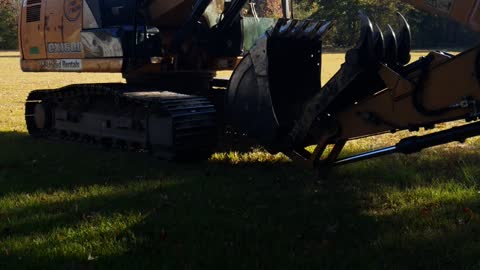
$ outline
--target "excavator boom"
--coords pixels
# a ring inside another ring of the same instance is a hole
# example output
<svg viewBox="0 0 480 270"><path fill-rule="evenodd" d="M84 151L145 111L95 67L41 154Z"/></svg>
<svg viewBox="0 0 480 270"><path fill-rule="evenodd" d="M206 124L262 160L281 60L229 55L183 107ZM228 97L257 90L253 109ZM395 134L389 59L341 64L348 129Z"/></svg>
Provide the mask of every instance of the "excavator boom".
<svg viewBox="0 0 480 270"><path fill-rule="evenodd" d="M477 123L460 126L426 136L407 138L390 147L339 159L338 159L347 141L402 130L415 131L434 128L437 124L463 119L470 123L479 119L480 47L476 47L455 56L445 52L433 52L410 64L411 37L410 26L402 15L398 14L400 28L395 30L389 25L383 30L364 14L360 14L361 24L361 34L356 46L346 53L346 60L339 71L323 87L319 87L317 74L301 72L307 77L296 81L317 83L293 85L287 82L300 77L297 73L300 65L289 65L289 60L284 62L282 75L276 78L274 70L278 67L277 56L271 53L280 31L284 37L290 37L306 26L301 22L295 21L279 22L275 28L267 33L266 41L261 41L242 61L234 74L228 96L227 109L233 117L231 121L243 131L259 137L270 151L287 153L291 158L314 167L327 167L336 166L393 153L409 154L433 146L466 139L480 134ZM480 30L478 23L479 1L462 0L416 1L406 1L421 9L454 19L476 30ZM305 150L308 145L317 145L312 153ZM239 110L248 117L248 121L236 114ZM322 59L312 53L312 59ZM303 67L309 66L309 61L304 61ZM325 151L330 144L332 151ZM253 114L262 116L254 119ZM245 78L240 82L235 78ZM328 23L321 27L328 28ZM265 57L261 52L267 52Z"/></svg>

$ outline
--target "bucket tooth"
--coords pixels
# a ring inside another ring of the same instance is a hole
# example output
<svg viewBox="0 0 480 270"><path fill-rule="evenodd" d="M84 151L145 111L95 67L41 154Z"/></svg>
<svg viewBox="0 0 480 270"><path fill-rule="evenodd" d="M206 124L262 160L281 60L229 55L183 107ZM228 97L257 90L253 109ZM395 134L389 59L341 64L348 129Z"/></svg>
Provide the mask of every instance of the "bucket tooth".
<svg viewBox="0 0 480 270"><path fill-rule="evenodd" d="M282 37L288 36L295 27L298 21L296 20L290 20L280 28L279 32L279 36Z"/></svg>
<svg viewBox="0 0 480 270"><path fill-rule="evenodd" d="M305 20L301 20L296 26L295 29L291 32L291 36L295 38L299 38L303 33L308 26L309 25L309 21Z"/></svg>
<svg viewBox="0 0 480 270"><path fill-rule="evenodd" d="M387 33L385 35L385 63L389 65L395 65L397 64L398 56L398 43L397 38L395 32L391 26L392 25L388 25L387 29Z"/></svg>
<svg viewBox="0 0 480 270"><path fill-rule="evenodd" d="M325 34L332 26L332 25L331 21L326 21L328 22L323 23L320 28L319 28L315 37L315 39L319 41L322 40Z"/></svg>
<svg viewBox="0 0 480 270"><path fill-rule="evenodd" d="M321 22L313 21L314 22L310 22L308 26L303 33L302 37L306 39L313 39L313 38L316 34L322 25L322 23Z"/></svg>
<svg viewBox="0 0 480 270"><path fill-rule="evenodd" d="M398 64L403 65L405 65L409 63L411 59L411 54L410 56L411 48L411 29L409 23L401 13L397 13L398 16L400 20L401 26L397 34L397 42L398 50L397 54L398 60L397 59Z"/></svg>
<svg viewBox="0 0 480 270"><path fill-rule="evenodd" d="M283 18L280 18L275 25L271 33L271 36L274 37L279 35L280 30L282 26L286 24L288 20Z"/></svg>
<svg viewBox="0 0 480 270"><path fill-rule="evenodd" d="M377 58L383 60L385 57L385 40L382 31L378 25L379 24L375 24L374 35L375 53L377 57Z"/></svg>
<svg viewBox="0 0 480 270"><path fill-rule="evenodd" d="M359 14L361 21L361 30L360 37L355 47L347 52L346 61L351 64L359 64L361 65L379 61L376 59L374 41L374 30L373 25L369 17L360 12Z"/></svg>

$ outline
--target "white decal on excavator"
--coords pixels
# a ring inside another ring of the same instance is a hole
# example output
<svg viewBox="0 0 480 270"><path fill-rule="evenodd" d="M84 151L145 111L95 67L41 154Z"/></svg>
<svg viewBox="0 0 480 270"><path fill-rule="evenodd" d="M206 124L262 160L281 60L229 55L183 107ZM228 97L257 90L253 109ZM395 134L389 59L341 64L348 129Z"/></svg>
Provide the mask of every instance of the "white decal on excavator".
<svg viewBox="0 0 480 270"><path fill-rule="evenodd" d="M54 59L50 60L44 60L40 61L40 65L41 69L48 71L82 71L82 60L80 59L58 59L52 60Z"/></svg>
<svg viewBox="0 0 480 270"><path fill-rule="evenodd" d="M49 53L53 54L54 53L81 53L82 51L82 44L79 42L75 42L71 43L48 43L47 48Z"/></svg>
<svg viewBox="0 0 480 270"><path fill-rule="evenodd" d="M431 6L443 12L450 12L451 9L453 5L453 0L426 0L426 3Z"/></svg>

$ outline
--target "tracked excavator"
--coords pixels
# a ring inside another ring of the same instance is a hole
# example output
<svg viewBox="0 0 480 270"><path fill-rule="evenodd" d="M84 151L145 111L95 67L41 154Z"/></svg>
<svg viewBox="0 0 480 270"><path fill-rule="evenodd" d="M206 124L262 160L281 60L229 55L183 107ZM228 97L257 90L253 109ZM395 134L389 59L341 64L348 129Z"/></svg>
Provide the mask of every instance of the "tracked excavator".
<svg viewBox="0 0 480 270"><path fill-rule="evenodd" d="M283 152L292 159L312 167L322 168L345 164L393 153L409 154L427 148L480 135L480 45L455 56L439 50L411 63L410 55L411 33L406 18L398 14L399 28L395 31L390 25L383 30L364 14L360 14L361 32L357 45L346 53L346 60L337 73L323 87L320 81L322 40L333 24L328 21L298 20L294 18L291 0L278 0L282 11L277 18L266 18L255 9L255 1L234 0L24 0L20 20L21 68L27 72L100 72L121 73L127 82L121 83L71 85L58 89L35 90L29 94L25 107L26 125L31 136L38 138L57 138L137 149L145 149L162 158L178 160L209 157L225 130L254 138L270 152ZM407 138L390 147L339 159L347 141L402 130L432 129L436 124L465 119L468 123L427 135ZM411 4L429 12L452 18L480 32L480 0L405 0ZM229 79L217 79L214 74L220 70L234 70ZM313 153L304 149L315 144Z"/></svg>

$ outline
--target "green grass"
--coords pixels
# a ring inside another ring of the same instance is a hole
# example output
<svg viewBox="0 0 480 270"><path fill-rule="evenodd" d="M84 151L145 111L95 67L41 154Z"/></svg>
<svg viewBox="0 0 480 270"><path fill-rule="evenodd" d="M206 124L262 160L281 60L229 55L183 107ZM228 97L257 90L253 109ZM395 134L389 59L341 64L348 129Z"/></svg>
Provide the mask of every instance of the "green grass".
<svg viewBox="0 0 480 270"><path fill-rule="evenodd" d="M303 169L287 161L282 155L272 156L258 150L245 154L232 152L215 154L211 161L193 164L175 164L154 159L145 154L104 151L89 146L31 139L25 132L22 113L22 103L29 91L36 88L56 87L70 83L121 80L119 75L77 74L24 74L18 70L18 60L13 53L0 53L0 269L314 269L480 269L480 177L480 141L474 138L463 145L451 144L408 156L395 155L338 168L319 178L316 172ZM349 143L346 150L351 153L391 144L409 134L400 133ZM326 69L337 69L342 55L326 55Z"/></svg>

